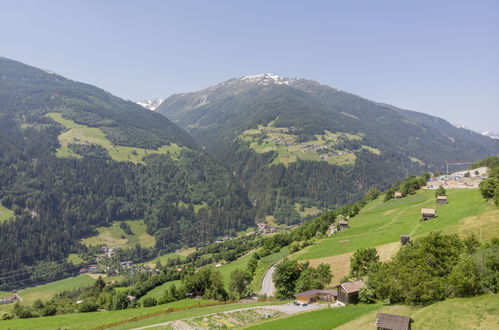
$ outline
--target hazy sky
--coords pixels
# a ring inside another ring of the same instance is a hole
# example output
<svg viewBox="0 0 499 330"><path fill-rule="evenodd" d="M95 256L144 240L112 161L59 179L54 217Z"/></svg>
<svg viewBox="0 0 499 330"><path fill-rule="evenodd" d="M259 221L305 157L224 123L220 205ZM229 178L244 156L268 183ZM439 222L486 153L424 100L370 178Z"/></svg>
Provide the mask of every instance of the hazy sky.
<svg viewBox="0 0 499 330"><path fill-rule="evenodd" d="M166 97L173 93L200 89L234 77L267 72L289 77L306 77L378 101L439 116L453 122L462 123L473 129L499 130L499 1L420 1L348 0L342 1L238 0L220 1L108 1L43 1L1 0L0 5L0 55L35 66L52 70L69 78L96 85L126 99L137 100L156 97Z"/></svg>

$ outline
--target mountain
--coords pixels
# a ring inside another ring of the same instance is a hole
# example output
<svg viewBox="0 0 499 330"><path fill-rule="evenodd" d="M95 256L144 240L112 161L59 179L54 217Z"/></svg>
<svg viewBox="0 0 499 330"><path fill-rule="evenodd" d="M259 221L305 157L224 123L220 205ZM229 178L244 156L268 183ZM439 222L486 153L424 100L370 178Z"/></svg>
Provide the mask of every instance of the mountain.
<svg viewBox="0 0 499 330"><path fill-rule="evenodd" d="M139 220L145 224L147 234L153 237L154 247L124 251L124 257L139 260L184 246L203 245L219 235L229 234L253 224L254 218L252 207L245 192L226 169L218 164L202 150L189 134L160 114L147 110L132 102L123 100L99 88L78 82L5 58L0 59L0 239L3 243L0 252L0 287L7 288L36 283L62 276L74 274L75 266L65 261L69 253L78 253L89 263L98 249L83 244L81 239L98 234L96 227L111 226L116 220ZM36 277L37 269L51 269L49 278Z"/></svg>
<svg viewBox="0 0 499 330"><path fill-rule="evenodd" d="M296 223L315 207L324 208L334 207L360 198L365 191L372 187L383 189L410 174L428 170L443 170L445 161L472 161L497 153L497 142L474 132L457 128L440 118L379 103L306 79L286 78L271 74L260 74L233 79L196 92L171 95L156 110L184 128L201 144L218 159L224 160L229 168L240 178L257 210L257 216L283 223Z"/></svg>
<svg viewBox="0 0 499 330"><path fill-rule="evenodd" d="M483 131L479 133L483 135L484 136L486 136L496 140L499 140L499 133L494 132L490 131Z"/></svg>
<svg viewBox="0 0 499 330"><path fill-rule="evenodd" d="M165 99L158 98L154 98L156 99L152 99L141 101L137 101L136 103L141 106L147 109L154 111L164 100Z"/></svg>

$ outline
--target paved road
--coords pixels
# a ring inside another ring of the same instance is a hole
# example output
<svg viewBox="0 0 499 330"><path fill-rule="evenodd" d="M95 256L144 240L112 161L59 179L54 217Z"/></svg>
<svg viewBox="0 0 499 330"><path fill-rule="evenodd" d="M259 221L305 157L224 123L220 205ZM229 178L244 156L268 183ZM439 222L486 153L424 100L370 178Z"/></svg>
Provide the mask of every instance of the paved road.
<svg viewBox="0 0 499 330"><path fill-rule="evenodd" d="M262 288L260 292L259 293L260 295L264 295L264 294L268 297L273 297L275 292L275 287L272 278L273 275L275 270L275 265L272 265L267 271L263 279L262 284Z"/></svg>

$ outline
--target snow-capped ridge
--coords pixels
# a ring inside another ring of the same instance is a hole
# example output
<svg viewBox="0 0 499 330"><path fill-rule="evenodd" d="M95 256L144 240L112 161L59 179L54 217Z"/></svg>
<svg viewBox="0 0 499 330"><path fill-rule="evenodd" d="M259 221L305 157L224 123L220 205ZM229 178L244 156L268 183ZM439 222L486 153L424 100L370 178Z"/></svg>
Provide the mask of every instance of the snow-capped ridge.
<svg viewBox="0 0 499 330"><path fill-rule="evenodd" d="M238 81L242 81L255 83L259 85L268 85L272 84L283 85L281 84L289 85L289 83L298 80L295 78L286 78L275 74L267 73L260 73L262 74L248 75L243 77L239 79L238 80Z"/></svg>
<svg viewBox="0 0 499 330"><path fill-rule="evenodd" d="M136 103L141 106L149 110L154 111L155 111L158 106L165 100L161 98L154 98L156 99L152 99L141 101L137 101Z"/></svg>

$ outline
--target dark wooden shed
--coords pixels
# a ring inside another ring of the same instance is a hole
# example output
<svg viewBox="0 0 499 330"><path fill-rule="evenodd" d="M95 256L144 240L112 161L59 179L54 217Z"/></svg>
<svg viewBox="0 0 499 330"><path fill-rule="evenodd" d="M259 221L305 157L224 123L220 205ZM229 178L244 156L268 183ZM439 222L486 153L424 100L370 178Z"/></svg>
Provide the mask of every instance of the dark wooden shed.
<svg viewBox="0 0 499 330"><path fill-rule="evenodd" d="M437 204L441 205L443 204L447 204L447 196L437 196Z"/></svg>
<svg viewBox="0 0 499 330"><path fill-rule="evenodd" d="M436 211L435 209L423 208L421 210L422 220L425 221L436 216Z"/></svg>
<svg viewBox="0 0 499 330"><path fill-rule="evenodd" d="M397 315L382 313L377 313L377 315L375 323L375 327L379 330L411 330L411 323L414 321L409 317Z"/></svg>
<svg viewBox="0 0 499 330"><path fill-rule="evenodd" d="M400 235L400 239L401 245L404 245L410 243L410 235Z"/></svg>
<svg viewBox="0 0 499 330"><path fill-rule="evenodd" d="M358 300L358 294L361 289L366 287L362 280L356 280L358 281L353 281L340 284L336 287L337 291L337 300L342 303L346 305L350 303L356 303Z"/></svg>
<svg viewBox="0 0 499 330"><path fill-rule="evenodd" d="M343 230L348 228L349 226L349 225L348 221L342 220L340 221L339 222L339 228L340 226L339 230Z"/></svg>

